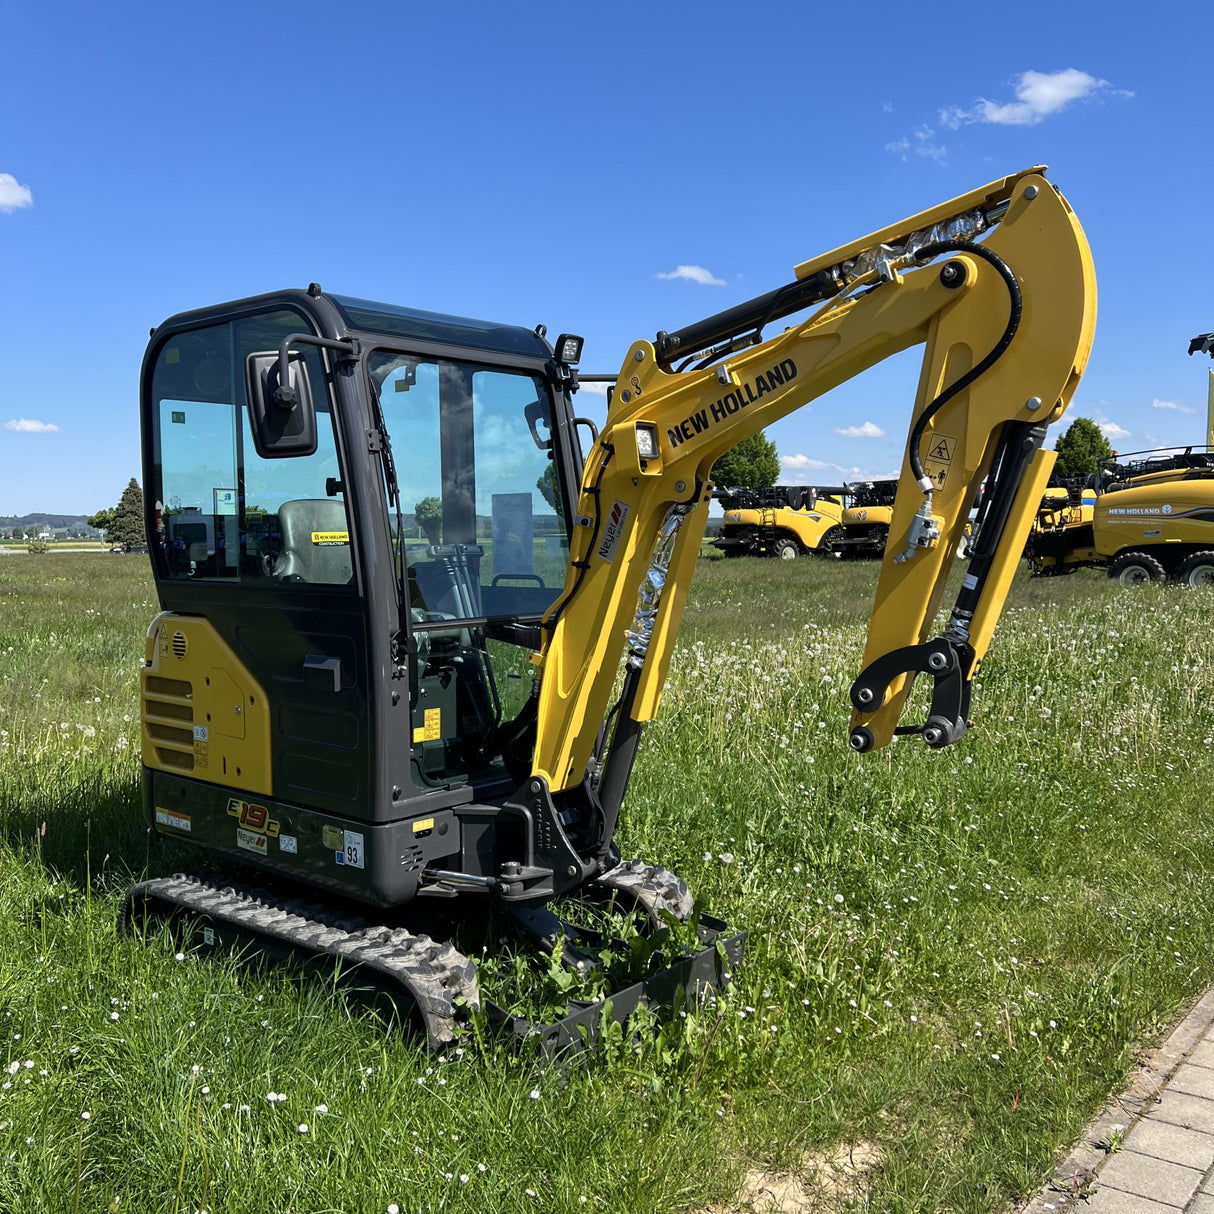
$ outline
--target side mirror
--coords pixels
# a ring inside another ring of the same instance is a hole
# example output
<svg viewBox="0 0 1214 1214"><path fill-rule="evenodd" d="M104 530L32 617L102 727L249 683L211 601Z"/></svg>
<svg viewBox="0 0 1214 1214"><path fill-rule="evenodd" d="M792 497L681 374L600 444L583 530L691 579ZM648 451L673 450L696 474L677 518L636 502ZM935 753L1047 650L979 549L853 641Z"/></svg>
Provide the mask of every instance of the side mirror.
<svg viewBox="0 0 1214 1214"><path fill-rule="evenodd" d="M263 458L282 458L311 455L317 451L316 411L306 364L302 352L288 351L287 364L288 382L282 384L279 351L251 352L246 359L246 380L250 425L256 451Z"/></svg>

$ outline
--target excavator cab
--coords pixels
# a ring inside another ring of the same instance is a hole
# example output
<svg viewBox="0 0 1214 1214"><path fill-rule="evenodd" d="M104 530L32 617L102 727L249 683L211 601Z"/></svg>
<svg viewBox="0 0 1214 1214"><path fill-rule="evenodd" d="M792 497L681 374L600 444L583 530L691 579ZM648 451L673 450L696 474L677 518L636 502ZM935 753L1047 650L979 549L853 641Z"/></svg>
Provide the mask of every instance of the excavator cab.
<svg viewBox="0 0 1214 1214"><path fill-rule="evenodd" d="M163 612L150 630L143 703L146 810L153 827L378 904L410 899L426 866L448 867L475 876L496 870L495 808L519 781L509 757L526 724L540 620L564 585L580 460L569 397L576 375L539 333L327 295L313 286L173 317L154 332L145 363L142 390L152 562ZM486 807L461 831L453 811L475 801Z"/></svg>

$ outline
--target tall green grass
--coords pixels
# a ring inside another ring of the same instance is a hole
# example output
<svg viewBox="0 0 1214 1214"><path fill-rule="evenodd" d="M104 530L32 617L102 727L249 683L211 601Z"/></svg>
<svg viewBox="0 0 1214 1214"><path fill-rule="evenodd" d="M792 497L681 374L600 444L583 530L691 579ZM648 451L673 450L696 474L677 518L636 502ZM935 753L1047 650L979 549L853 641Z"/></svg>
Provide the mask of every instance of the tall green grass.
<svg viewBox="0 0 1214 1214"><path fill-rule="evenodd" d="M137 675L154 594L141 557L54 554L0 557L0 1210L129 1211L730 1210L748 1167L790 1173L812 1191L819 1162L852 1145L866 1166L822 1208L993 1211L1032 1191L1099 1103L1214 975L1214 839L1206 795L1214 770L1209 595L1153 586L1129 595L1094 573L1046 582L1019 581L974 695L975 730L954 748L932 753L912 738L868 757L847 750L847 686L857 671L876 570L870 564L701 560L661 716L650 732L626 804L621 846L685 875L709 909L750 932L746 960L724 997L631 1038L613 1037L589 1064L555 1070L475 1039L440 1060L320 979L181 953L163 936L133 941L115 932L116 907L131 879L199 864L199 853L148 836L138 806Z"/></svg>

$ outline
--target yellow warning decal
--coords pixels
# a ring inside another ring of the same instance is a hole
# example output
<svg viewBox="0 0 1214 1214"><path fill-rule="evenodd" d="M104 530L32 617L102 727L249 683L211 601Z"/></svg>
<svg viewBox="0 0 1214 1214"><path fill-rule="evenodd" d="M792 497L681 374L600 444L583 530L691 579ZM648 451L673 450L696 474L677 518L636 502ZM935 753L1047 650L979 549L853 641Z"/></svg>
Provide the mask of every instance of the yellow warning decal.
<svg viewBox="0 0 1214 1214"><path fill-rule="evenodd" d="M434 818L428 818L414 823L413 822L412 829L415 834L424 831L428 831L433 829L435 822Z"/></svg>
<svg viewBox="0 0 1214 1214"><path fill-rule="evenodd" d="M431 708L424 711L424 725L420 727L415 727L413 731L413 742L420 742L440 740L442 736L441 729L441 708Z"/></svg>
<svg viewBox="0 0 1214 1214"><path fill-rule="evenodd" d="M313 531L311 535L311 540L314 545L324 546L343 545L349 545L349 531Z"/></svg>
<svg viewBox="0 0 1214 1214"><path fill-rule="evenodd" d="M938 434L929 434L926 441L925 449L921 449L921 459L925 472L933 481L937 489L943 488L956 450L958 440L954 437Z"/></svg>

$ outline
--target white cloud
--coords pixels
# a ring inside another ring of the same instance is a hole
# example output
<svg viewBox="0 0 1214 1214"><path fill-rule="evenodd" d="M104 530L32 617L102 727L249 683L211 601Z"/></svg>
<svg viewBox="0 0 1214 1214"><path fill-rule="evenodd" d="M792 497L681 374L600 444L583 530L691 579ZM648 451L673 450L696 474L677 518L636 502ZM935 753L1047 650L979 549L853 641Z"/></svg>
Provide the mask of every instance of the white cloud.
<svg viewBox="0 0 1214 1214"><path fill-rule="evenodd" d="M15 177L6 173L0 173L0 212L9 213L20 208L32 206L33 198L31 190L26 186L19 184Z"/></svg>
<svg viewBox="0 0 1214 1214"><path fill-rule="evenodd" d="M1110 83L1073 67L1053 73L1025 71L1014 86L1016 101L998 102L979 97L969 109L953 106L941 110L940 122L953 131L966 124L979 123L1018 126L1031 126L1064 109L1074 101L1087 99L1111 89ZM1132 93L1119 91L1115 95L1132 98Z"/></svg>
<svg viewBox="0 0 1214 1214"><path fill-rule="evenodd" d="M702 285L725 285L724 280L717 278L708 270L700 266L692 265L678 265L674 271L658 273L656 277L661 280L675 280L680 279L690 281Z"/></svg>
<svg viewBox="0 0 1214 1214"><path fill-rule="evenodd" d="M833 433L846 437L859 438L877 438L884 437L886 432L869 420L861 424L842 428L834 428Z"/></svg>
<svg viewBox="0 0 1214 1214"><path fill-rule="evenodd" d="M3 424L5 430L16 433L47 433L58 432L59 428L57 425L32 419L20 418L10 420Z"/></svg>
<svg viewBox="0 0 1214 1214"><path fill-rule="evenodd" d="M601 396L605 398L611 385L605 382L596 381L592 382L588 382L583 379L579 379L579 391Z"/></svg>
<svg viewBox="0 0 1214 1214"><path fill-rule="evenodd" d="M922 123L913 133L913 137L905 137L885 145L886 151L897 156L905 163L912 155L942 163L947 156L947 148L932 141L936 133L932 127Z"/></svg>
<svg viewBox="0 0 1214 1214"><path fill-rule="evenodd" d="M787 470L805 470L818 471L831 470L844 471L842 466L813 458L802 454L779 455L779 463Z"/></svg>
<svg viewBox="0 0 1214 1214"><path fill-rule="evenodd" d="M1105 437L1111 440L1119 440L1131 437L1132 431L1126 429L1114 422L1109 421L1098 424Z"/></svg>
<svg viewBox="0 0 1214 1214"><path fill-rule="evenodd" d="M1175 402L1156 399L1152 399L1152 407L1156 409L1169 410L1191 415L1197 412L1195 408Z"/></svg>
<svg viewBox="0 0 1214 1214"><path fill-rule="evenodd" d="M804 472L824 472L842 477L855 476L861 472L857 466L848 467L832 462L820 460L803 454L779 455L779 461L783 469L780 480L790 483L785 479Z"/></svg>

